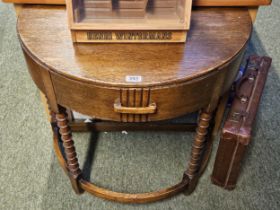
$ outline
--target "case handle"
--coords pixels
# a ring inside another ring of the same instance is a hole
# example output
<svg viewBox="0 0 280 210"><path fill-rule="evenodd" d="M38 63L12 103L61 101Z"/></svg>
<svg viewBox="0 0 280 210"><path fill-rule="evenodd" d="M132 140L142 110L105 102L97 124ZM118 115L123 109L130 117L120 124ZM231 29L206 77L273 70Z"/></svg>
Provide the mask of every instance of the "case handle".
<svg viewBox="0 0 280 210"><path fill-rule="evenodd" d="M250 88L251 86L253 89L253 86L257 77L258 73L257 69L252 71L243 76L240 80L238 84L237 84L235 89L236 95L241 101L241 103L247 103L249 99L249 96L243 95L241 90L240 92L240 90L243 84L247 81L248 81L250 85L251 84Z"/></svg>

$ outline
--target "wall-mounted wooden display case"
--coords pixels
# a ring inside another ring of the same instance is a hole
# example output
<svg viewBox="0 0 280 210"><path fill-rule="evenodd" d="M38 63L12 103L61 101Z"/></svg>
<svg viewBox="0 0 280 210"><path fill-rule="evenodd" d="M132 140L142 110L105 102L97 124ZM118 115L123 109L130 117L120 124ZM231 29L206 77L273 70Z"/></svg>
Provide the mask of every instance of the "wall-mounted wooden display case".
<svg viewBox="0 0 280 210"><path fill-rule="evenodd" d="M69 24L72 34L73 42L185 42L190 23L192 0L67 0L67 9L69 20Z"/></svg>

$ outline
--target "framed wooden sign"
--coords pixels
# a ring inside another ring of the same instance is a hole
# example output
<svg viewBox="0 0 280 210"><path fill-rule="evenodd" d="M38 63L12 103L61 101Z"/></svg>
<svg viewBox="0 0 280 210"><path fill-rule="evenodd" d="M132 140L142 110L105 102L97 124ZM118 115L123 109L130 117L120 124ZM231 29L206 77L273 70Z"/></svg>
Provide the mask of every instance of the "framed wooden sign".
<svg viewBox="0 0 280 210"><path fill-rule="evenodd" d="M66 0L70 29L72 34L73 42L150 42L186 42L187 32L190 26L190 23L192 0Z"/></svg>

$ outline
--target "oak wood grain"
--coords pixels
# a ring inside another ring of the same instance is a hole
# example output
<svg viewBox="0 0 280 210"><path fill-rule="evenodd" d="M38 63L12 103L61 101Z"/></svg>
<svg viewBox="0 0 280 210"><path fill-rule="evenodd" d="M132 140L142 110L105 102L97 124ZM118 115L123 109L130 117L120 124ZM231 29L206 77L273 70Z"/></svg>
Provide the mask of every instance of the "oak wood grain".
<svg viewBox="0 0 280 210"><path fill-rule="evenodd" d="M18 31L20 39L33 79L40 89L48 96L50 103L56 112L55 104L59 104L86 115L92 116L100 119L125 122L143 122L163 120L172 118L196 111L210 104L210 109L214 109L216 105L210 101L216 101L225 92L229 89L236 75L248 41L250 37L252 27L249 12L245 9L232 9L228 8L218 9L198 9L193 11L191 36L186 44L75 44L71 43L71 35L67 27L67 17L63 7L33 6L28 6L23 8L18 21ZM141 78L135 82L127 81L127 76ZM221 82L217 83L217 78L224 74ZM116 108L116 101L120 102Z"/></svg>
<svg viewBox="0 0 280 210"><path fill-rule="evenodd" d="M23 47L28 49L31 55L37 58L38 62L43 66L50 68L52 72L55 72L66 77L84 82L101 86L126 87L142 87L164 85L184 82L209 73L215 71L217 67L227 63L237 54L241 51L246 44L251 34L252 26L250 17L246 9L200 9L192 11L192 24L187 44L95 44L91 45L87 44L72 44L70 32L67 25L67 16L64 7L42 7L31 6L23 8L18 23L18 31ZM138 83L130 83L125 81L126 75L137 75L142 76L142 81Z"/></svg>

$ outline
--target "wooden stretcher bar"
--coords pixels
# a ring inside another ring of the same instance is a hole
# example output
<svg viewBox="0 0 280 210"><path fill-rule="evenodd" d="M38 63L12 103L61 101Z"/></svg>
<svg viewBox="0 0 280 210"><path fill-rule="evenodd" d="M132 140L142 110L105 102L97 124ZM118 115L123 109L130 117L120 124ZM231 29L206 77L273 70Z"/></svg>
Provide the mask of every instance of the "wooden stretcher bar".
<svg viewBox="0 0 280 210"><path fill-rule="evenodd" d="M193 3L194 6L253 6L270 5L272 1L272 0L194 0ZM63 5L65 4L65 0L1 0L4 2L8 3L27 4L48 4L59 5Z"/></svg>

